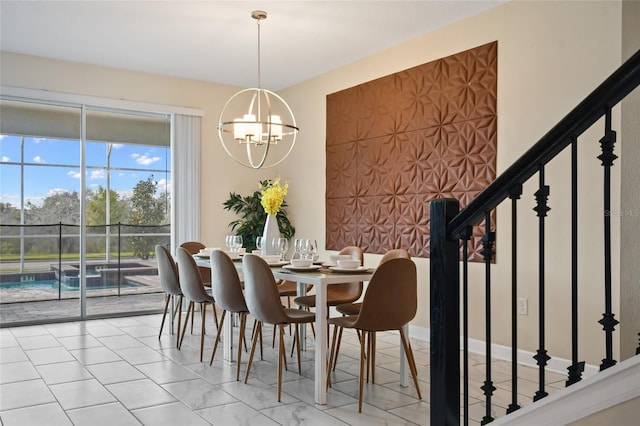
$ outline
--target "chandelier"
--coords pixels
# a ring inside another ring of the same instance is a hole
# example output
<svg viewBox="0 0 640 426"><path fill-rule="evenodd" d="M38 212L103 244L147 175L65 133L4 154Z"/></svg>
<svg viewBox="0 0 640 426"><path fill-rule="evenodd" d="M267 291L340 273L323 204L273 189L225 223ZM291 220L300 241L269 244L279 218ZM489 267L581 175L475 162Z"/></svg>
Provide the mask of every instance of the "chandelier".
<svg viewBox="0 0 640 426"><path fill-rule="evenodd" d="M292 150L299 130L296 124L292 111L285 101L274 92L261 88L260 59L260 21L266 19L267 15L266 11L253 11L250 16L257 21L258 33L258 87L241 90L230 98L224 106L220 115L217 126L219 139L227 154L240 164L255 169L275 166L284 160Z"/></svg>

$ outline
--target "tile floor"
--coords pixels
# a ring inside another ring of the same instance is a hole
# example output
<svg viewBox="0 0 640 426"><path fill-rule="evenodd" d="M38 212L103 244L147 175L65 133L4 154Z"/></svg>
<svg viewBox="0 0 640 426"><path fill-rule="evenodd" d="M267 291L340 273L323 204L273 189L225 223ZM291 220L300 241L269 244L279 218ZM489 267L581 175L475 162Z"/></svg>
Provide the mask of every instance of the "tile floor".
<svg viewBox="0 0 640 426"><path fill-rule="evenodd" d="M235 363L222 362L220 349L211 368L208 363L216 328L210 321L205 346L205 362L199 362L199 332L197 324L193 335L187 334L181 351L176 349L174 336L169 335L166 326L162 338L158 338L161 315L142 316L0 329L0 418L3 426L70 425L252 425L429 425L429 359L428 344L414 339L412 343L417 364L423 400L418 399L415 387L400 388L398 380L398 338L396 333L378 333L376 384L365 384L363 414L358 414L357 385L359 345L354 333L346 332L326 406L313 403L313 350L303 353L302 376L298 375L294 360L290 358L290 370L283 375L282 403L276 400L276 351L270 348L272 327L265 327L264 360L254 359L248 383L235 381ZM498 389L493 398L495 416L502 416L510 401L510 365L503 361L493 361L494 381ZM485 361L483 357L475 355L471 358L471 423L479 422L484 414L483 395L479 388ZM519 402L523 405L529 402L536 389L535 380L537 373L533 368L520 367L519 391L524 393ZM547 373L548 392L563 387L564 376ZM242 376L246 366L246 354L242 362Z"/></svg>

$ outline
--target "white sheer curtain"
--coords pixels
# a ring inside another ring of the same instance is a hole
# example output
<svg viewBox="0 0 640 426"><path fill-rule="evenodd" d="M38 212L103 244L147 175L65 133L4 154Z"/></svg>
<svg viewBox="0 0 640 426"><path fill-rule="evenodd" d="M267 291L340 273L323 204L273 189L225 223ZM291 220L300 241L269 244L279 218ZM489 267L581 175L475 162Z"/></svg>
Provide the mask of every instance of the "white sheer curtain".
<svg viewBox="0 0 640 426"><path fill-rule="evenodd" d="M201 165L201 117L176 114L174 116L172 147L172 222L173 232L171 241L172 251L182 243L188 241L200 241L201 194L200 185Z"/></svg>

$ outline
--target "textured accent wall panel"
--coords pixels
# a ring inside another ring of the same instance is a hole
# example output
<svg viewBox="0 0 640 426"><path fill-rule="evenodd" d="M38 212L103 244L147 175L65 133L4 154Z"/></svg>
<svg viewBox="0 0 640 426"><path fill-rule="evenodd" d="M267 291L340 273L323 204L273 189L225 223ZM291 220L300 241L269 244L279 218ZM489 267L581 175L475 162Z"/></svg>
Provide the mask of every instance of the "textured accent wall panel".
<svg viewBox="0 0 640 426"><path fill-rule="evenodd" d="M365 83L327 96L326 185L326 249L339 250L348 245L359 245L367 253L383 253L392 248L407 248L414 257L429 257L429 201L436 198L449 197L457 198L463 207L496 178L497 117L496 112L497 82L497 41L482 46ZM481 260L481 231L475 228L472 239L472 260Z"/></svg>

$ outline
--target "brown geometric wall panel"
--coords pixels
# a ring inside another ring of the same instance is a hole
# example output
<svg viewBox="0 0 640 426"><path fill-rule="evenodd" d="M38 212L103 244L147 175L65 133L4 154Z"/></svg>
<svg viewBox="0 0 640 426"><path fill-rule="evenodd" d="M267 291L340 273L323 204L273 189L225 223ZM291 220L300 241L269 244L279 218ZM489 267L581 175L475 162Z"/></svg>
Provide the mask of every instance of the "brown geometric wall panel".
<svg viewBox="0 0 640 426"><path fill-rule="evenodd" d="M366 253L383 253L392 248L407 248L415 257L429 257L429 202L435 198L450 197L458 199L463 207L496 178L497 119L496 105L497 83L497 41L359 85L327 96L326 185L326 249L339 250L348 245L360 245ZM482 231L474 229L470 250L472 260L480 260Z"/></svg>

